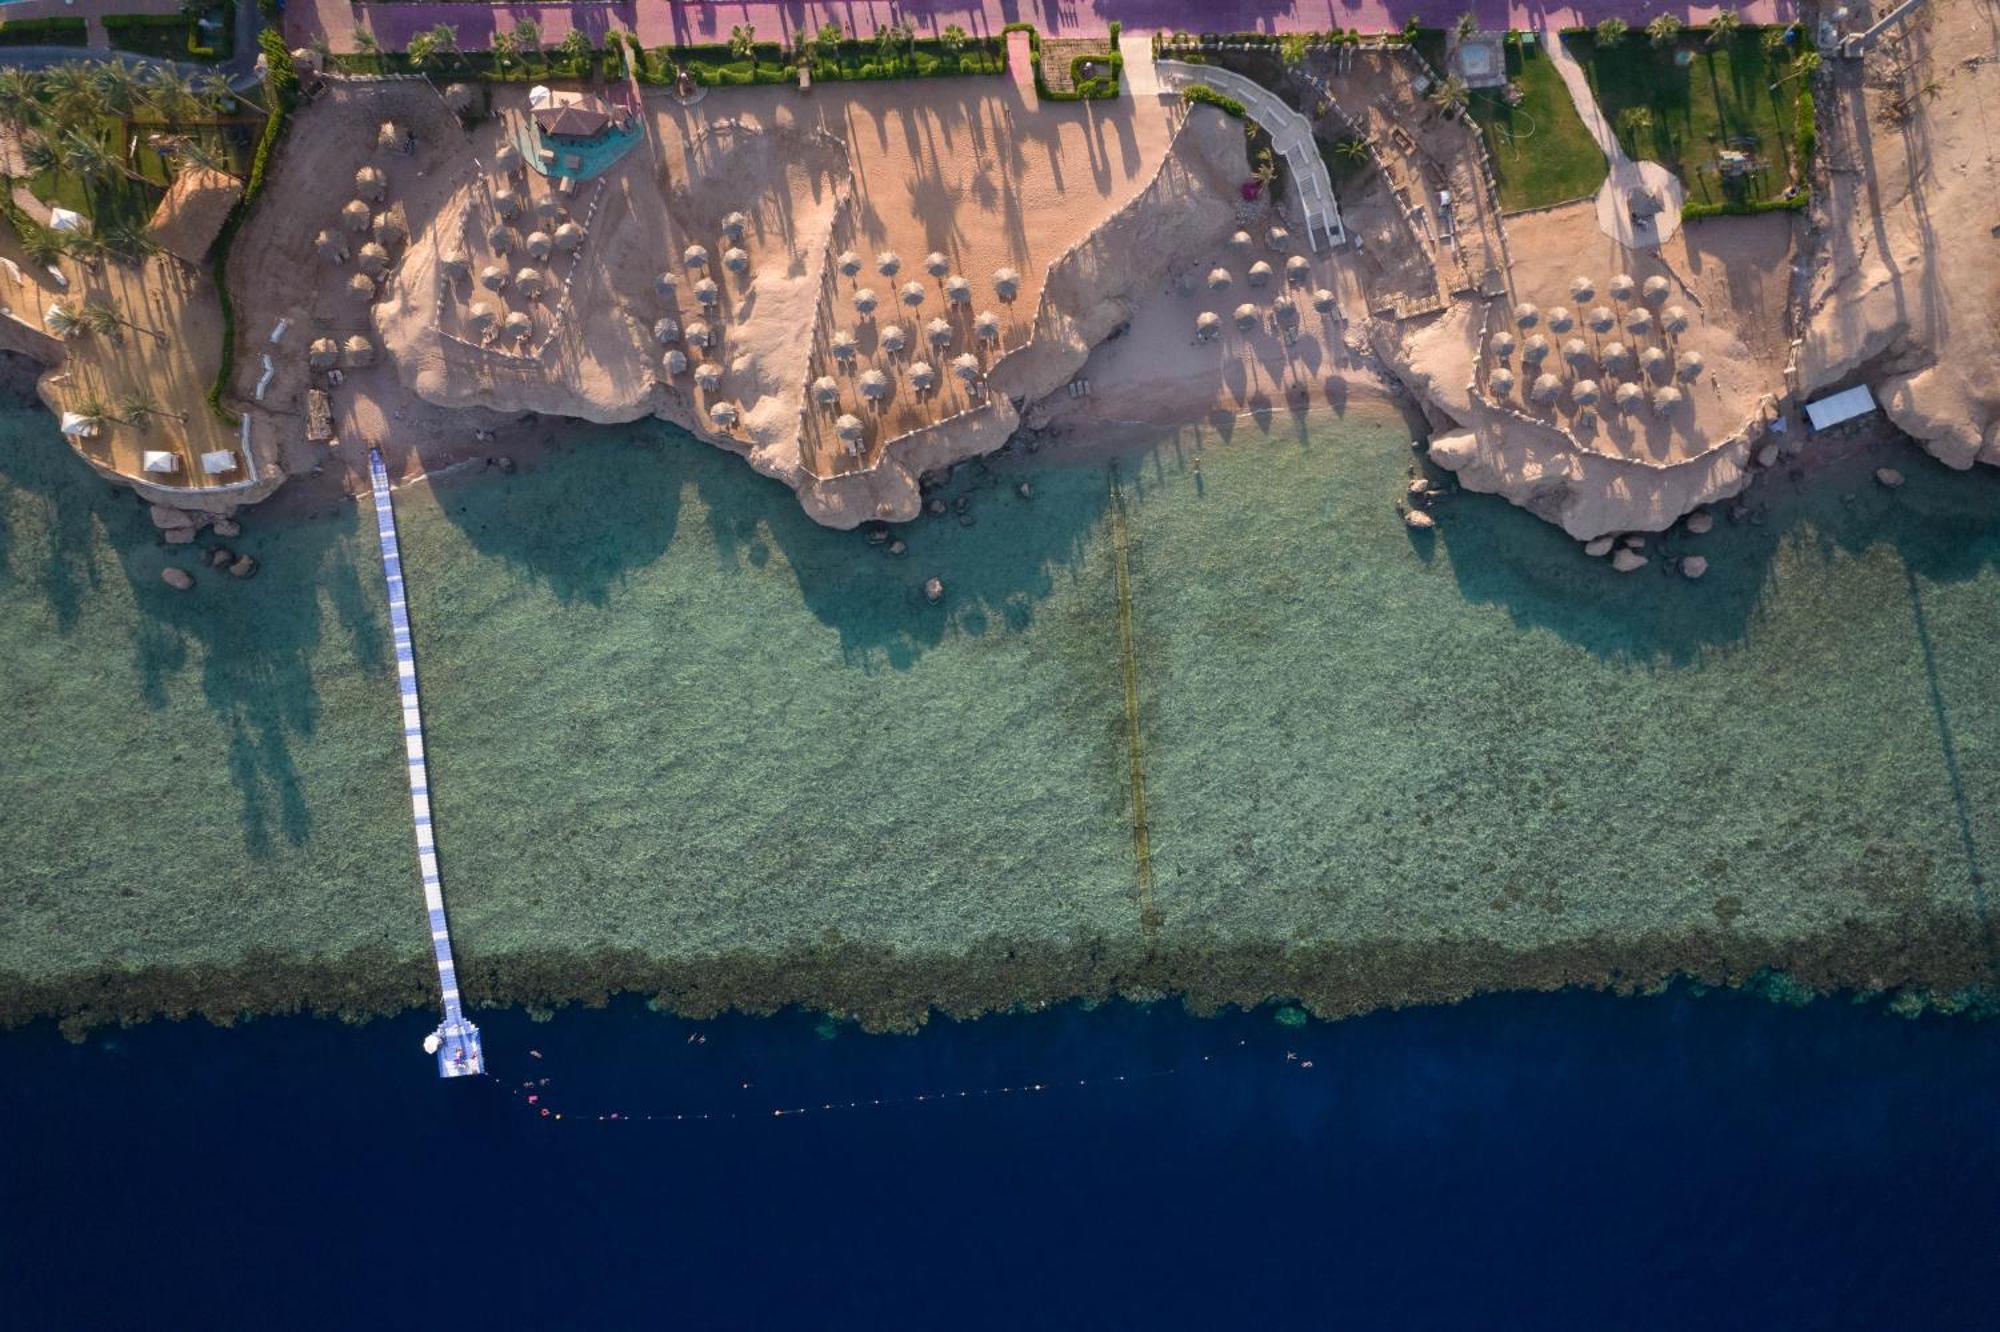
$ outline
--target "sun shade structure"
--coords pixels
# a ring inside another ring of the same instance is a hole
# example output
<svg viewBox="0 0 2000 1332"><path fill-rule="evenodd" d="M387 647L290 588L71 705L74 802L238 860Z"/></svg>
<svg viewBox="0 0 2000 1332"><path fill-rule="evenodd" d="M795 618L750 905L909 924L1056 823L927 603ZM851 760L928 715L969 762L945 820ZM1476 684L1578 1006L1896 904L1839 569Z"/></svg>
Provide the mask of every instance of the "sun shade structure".
<svg viewBox="0 0 2000 1332"><path fill-rule="evenodd" d="M1699 352L1691 351L1680 357L1677 370L1679 376L1682 380L1691 382L1699 378L1705 368L1705 361Z"/></svg>
<svg viewBox="0 0 2000 1332"><path fill-rule="evenodd" d="M857 312L863 315L872 314L878 306L879 298L874 289L867 287L863 287L856 290L853 297L853 305Z"/></svg>
<svg viewBox="0 0 2000 1332"><path fill-rule="evenodd" d="M1298 318L1296 304L1292 297L1281 294L1274 299L1272 306L1273 310L1281 324L1295 324Z"/></svg>
<svg viewBox="0 0 2000 1332"><path fill-rule="evenodd" d="M348 281L347 288L351 296L371 302L377 293L376 281L365 274L357 272L351 275Z"/></svg>
<svg viewBox="0 0 2000 1332"><path fill-rule="evenodd" d="M356 171L354 179L356 194L360 199L378 201L382 199L386 191L387 181L386 174L377 167L365 164Z"/></svg>
<svg viewBox="0 0 2000 1332"><path fill-rule="evenodd" d="M1000 337L1001 323L996 313L989 311L981 311L975 316L974 323L975 336L987 341L995 341Z"/></svg>
<svg viewBox="0 0 2000 1332"><path fill-rule="evenodd" d="M1573 313L1565 306L1556 306L1549 309L1547 324L1549 331L1556 334L1568 333L1574 326Z"/></svg>
<svg viewBox="0 0 2000 1332"><path fill-rule="evenodd" d="M968 383L978 380L983 372L978 359L970 354L961 354L950 363L954 372L960 379Z"/></svg>
<svg viewBox="0 0 2000 1332"><path fill-rule="evenodd" d="M719 365L714 362L703 362L695 368L694 377L697 388L705 392L711 392L719 387L722 377L722 371Z"/></svg>
<svg viewBox="0 0 2000 1332"><path fill-rule="evenodd" d="M1240 252L1249 250L1253 243L1252 237L1246 230L1237 230L1230 238L1229 243L1232 248Z"/></svg>
<svg viewBox="0 0 2000 1332"><path fill-rule="evenodd" d="M903 304L912 308L921 307L927 295L926 289L920 282L911 281L904 284L900 289L899 295Z"/></svg>
<svg viewBox="0 0 2000 1332"><path fill-rule="evenodd" d="M371 340L364 335L354 334L345 339L342 346L341 359L344 366L352 368L364 368L372 364L375 354L375 349Z"/></svg>
<svg viewBox="0 0 2000 1332"><path fill-rule="evenodd" d="M657 342L663 345L670 345L679 341L681 336L681 326L677 320L670 316L657 319L653 326L653 334Z"/></svg>
<svg viewBox="0 0 2000 1332"><path fill-rule="evenodd" d="M538 299L545 295L546 286L544 277L538 270L523 266L517 271L513 280L516 291L529 300Z"/></svg>
<svg viewBox="0 0 2000 1332"><path fill-rule="evenodd" d="M1228 290L1232 284L1232 277L1226 268L1217 267L1210 270L1206 279L1207 285L1210 290L1219 292Z"/></svg>
<svg viewBox="0 0 2000 1332"><path fill-rule="evenodd" d="M488 246L498 255L507 255L513 250L515 238L513 230L503 224L497 224L487 231Z"/></svg>
<svg viewBox="0 0 2000 1332"><path fill-rule="evenodd" d="M1652 330L1653 324L1651 312L1643 308L1634 308L1625 316L1624 325L1627 331L1634 334L1644 334Z"/></svg>
<svg viewBox="0 0 2000 1332"><path fill-rule="evenodd" d="M709 262L709 255L706 247L699 244L691 244L683 251L684 266L691 270L701 270L706 268Z"/></svg>
<svg viewBox="0 0 2000 1332"><path fill-rule="evenodd" d="M920 392L934 388L937 382L937 371L929 362L917 361L911 365L909 372L911 384Z"/></svg>
<svg viewBox="0 0 2000 1332"><path fill-rule="evenodd" d="M857 354L857 343L853 333L844 329L834 333L830 340L830 348L837 360L852 361Z"/></svg>
<svg viewBox="0 0 2000 1332"><path fill-rule="evenodd" d="M1637 288L1634 279L1628 274L1620 273L1613 276L1609 285L1609 292L1615 300L1622 302L1631 300Z"/></svg>
<svg viewBox="0 0 2000 1332"><path fill-rule="evenodd" d="M1513 355L1517 348L1517 341L1514 334L1505 330L1500 330L1492 335L1489 341L1489 349L1494 356L1503 360Z"/></svg>
<svg viewBox="0 0 2000 1332"><path fill-rule="evenodd" d="M732 242L740 242L746 233L748 218L741 211L733 211L722 218L721 227L724 235Z"/></svg>
<svg viewBox="0 0 2000 1332"><path fill-rule="evenodd" d="M1656 347L1646 349L1641 356L1641 366L1650 376L1662 377L1668 369L1668 359L1664 351Z"/></svg>
<svg viewBox="0 0 2000 1332"><path fill-rule="evenodd" d="M860 272L862 265L861 257L855 251L849 250L844 252L838 257L837 264L838 270L841 274L850 278L855 277Z"/></svg>
<svg viewBox="0 0 2000 1332"><path fill-rule="evenodd" d="M1593 280L1589 277L1580 275L1572 279L1569 289L1572 299L1580 304L1592 300L1595 295L1596 288Z"/></svg>
<svg viewBox="0 0 2000 1332"><path fill-rule="evenodd" d="M1247 332L1257 327L1260 322L1260 315L1256 306L1248 302L1237 305L1233 313L1233 319L1239 329Z"/></svg>
<svg viewBox="0 0 2000 1332"><path fill-rule="evenodd" d="M925 326L926 339L934 346L943 347L952 341L954 330L949 322L941 318L932 318Z"/></svg>
<svg viewBox="0 0 2000 1332"><path fill-rule="evenodd" d="M1514 318L1518 327L1524 329L1532 328L1539 322L1540 316L1539 308L1532 303L1523 303L1515 307Z"/></svg>
<svg viewBox="0 0 2000 1332"><path fill-rule="evenodd" d="M723 257L724 266L730 271L739 274L747 273L750 266L750 258L747 252L740 248L733 247L726 251Z"/></svg>
<svg viewBox="0 0 2000 1332"><path fill-rule="evenodd" d="M1515 385L1515 377L1512 371L1504 367L1494 369L1488 378L1489 389L1498 396L1505 397L1511 393Z"/></svg>
<svg viewBox="0 0 2000 1332"><path fill-rule="evenodd" d="M1680 305L1669 305L1662 314L1662 327L1666 333L1677 335L1685 331L1689 324L1689 314L1686 308Z"/></svg>
<svg viewBox="0 0 2000 1332"><path fill-rule="evenodd" d="M573 251L581 244L584 234L581 227L573 222L566 222L558 226L553 236L556 250L566 252Z"/></svg>
<svg viewBox="0 0 2000 1332"><path fill-rule="evenodd" d="M1534 364L1543 361L1551 350L1547 337L1537 334L1528 338L1523 345L1522 358L1525 363Z"/></svg>
<svg viewBox="0 0 2000 1332"><path fill-rule="evenodd" d="M710 406L709 413L711 421L717 426L725 430L732 429L739 419L739 411L733 403L719 402Z"/></svg>
<svg viewBox="0 0 2000 1332"><path fill-rule="evenodd" d="M372 276L378 276L387 269L389 262L389 254L383 246L371 241L361 246L356 257L357 266L364 272Z"/></svg>
<svg viewBox="0 0 2000 1332"><path fill-rule="evenodd" d="M925 270L933 277L941 279L947 275L950 270L950 263L947 257L940 252L932 251L926 257L924 263Z"/></svg>
<svg viewBox="0 0 2000 1332"><path fill-rule="evenodd" d="M498 317L495 307L485 302L476 302L470 307L467 318L468 324L482 339L493 330Z"/></svg>
<svg viewBox="0 0 2000 1332"><path fill-rule="evenodd" d="M1554 374L1542 374L1536 378L1531 389L1531 399L1539 404L1553 402L1561 391L1561 382Z"/></svg>
<svg viewBox="0 0 2000 1332"><path fill-rule="evenodd" d="M685 352L678 348L672 348L663 355L662 362L664 368L670 376L678 376L687 370L689 361Z"/></svg>
<svg viewBox="0 0 2000 1332"><path fill-rule="evenodd" d="M875 260L878 273L884 277L893 277L900 271L901 265L900 257L894 252L886 250L878 253Z"/></svg>
<svg viewBox="0 0 2000 1332"><path fill-rule="evenodd" d="M534 108L533 116L536 127L544 137L568 139L591 139L603 133L610 125L613 118L609 107L595 98L582 97L559 104L552 103Z"/></svg>
<svg viewBox="0 0 2000 1332"><path fill-rule="evenodd" d="M234 177L205 167L185 165L178 170L147 225L146 234L163 250L190 263L198 263L205 257L243 193L243 184Z"/></svg>
<svg viewBox="0 0 2000 1332"><path fill-rule="evenodd" d="M312 342L308 349L307 363L310 369L322 371L332 369L338 364L340 347L332 338L323 337Z"/></svg>
<svg viewBox="0 0 2000 1332"><path fill-rule="evenodd" d="M519 171L523 164L522 154L514 144L508 142L500 147L495 156L495 164L500 173L511 174Z"/></svg>
<svg viewBox="0 0 2000 1332"><path fill-rule="evenodd" d="M564 213L564 205L561 199L554 195L545 195L536 202L534 212L545 223L553 222Z"/></svg>
<svg viewBox="0 0 2000 1332"><path fill-rule="evenodd" d="M1572 365L1586 364L1590 359L1589 349L1583 340L1576 338L1569 338L1562 345L1562 354L1565 360Z"/></svg>
<svg viewBox="0 0 2000 1332"><path fill-rule="evenodd" d="M1021 283L1021 276L1018 271L1010 267L1001 267L994 272L993 279L996 295L1004 302L1010 302L1017 297Z"/></svg>
<svg viewBox="0 0 2000 1332"><path fill-rule="evenodd" d="M1617 405L1623 408L1634 408L1644 400L1644 391L1637 383L1627 382L1620 385L1614 395Z"/></svg>
<svg viewBox="0 0 2000 1332"><path fill-rule="evenodd" d="M1213 340L1219 333L1222 321L1219 315L1211 311L1205 311L1198 315L1195 324L1196 337L1203 341Z"/></svg>
<svg viewBox="0 0 2000 1332"><path fill-rule="evenodd" d="M524 248L531 257L537 260L547 260L553 252L554 242L550 234L539 229L530 233L525 239Z"/></svg>
<svg viewBox="0 0 2000 1332"><path fill-rule="evenodd" d="M1286 268L1288 280L1297 285L1302 285L1307 281L1310 274L1310 264L1304 256L1294 255L1287 261Z"/></svg>
<svg viewBox="0 0 2000 1332"><path fill-rule="evenodd" d="M720 288L712 279L703 278L694 285L693 293L697 301L704 307L713 307L719 303Z"/></svg>
<svg viewBox="0 0 2000 1332"><path fill-rule="evenodd" d="M1571 397L1578 406L1593 406L1600 400L1600 391L1596 380L1583 379L1575 382L1571 389Z"/></svg>
<svg viewBox="0 0 2000 1332"><path fill-rule="evenodd" d="M393 211L377 214L372 221L371 230L374 240L385 246L397 246L407 241L407 233L403 222L398 213Z"/></svg>
<svg viewBox="0 0 2000 1332"><path fill-rule="evenodd" d="M892 353L902 352L907 346L909 338L907 330L901 324L890 324L881 331L879 343L883 350Z"/></svg>
<svg viewBox="0 0 2000 1332"><path fill-rule="evenodd" d="M1249 284L1253 287L1261 287L1268 284L1273 275L1273 268L1267 261L1259 260L1250 266L1247 276Z"/></svg>
<svg viewBox="0 0 2000 1332"><path fill-rule="evenodd" d="M355 198L342 207L340 214L340 221L345 228L352 232L359 233L367 230L372 217L372 213L367 203Z"/></svg>
<svg viewBox="0 0 2000 1332"><path fill-rule="evenodd" d="M959 305L970 304L972 291L970 282L963 276L955 275L947 279L945 286L947 297L952 304Z"/></svg>
<svg viewBox="0 0 2000 1332"><path fill-rule="evenodd" d="M1668 414L1684 400L1680 390L1671 386L1664 386L1655 390L1653 394L1653 404L1655 411L1662 415Z"/></svg>
<svg viewBox="0 0 2000 1332"><path fill-rule="evenodd" d="M865 426L859 418L850 414L843 414L836 420L835 429L838 438L849 443L858 443L864 436Z"/></svg>
<svg viewBox="0 0 2000 1332"><path fill-rule="evenodd" d="M512 220L520 214L522 206L519 195L510 189L500 189L493 194L492 201L495 211L502 219Z"/></svg>
<svg viewBox="0 0 2000 1332"><path fill-rule="evenodd" d="M685 339L689 345L699 349L705 349L711 345L713 337L710 325L702 320L694 320L687 324L685 331Z"/></svg>
<svg viewBox="0 0 2000 1332"><path fill-rule="evenodd" d="M507 286L509 280L507 271L499 266L490 264L482 268L479 280L481 286L490 291L499 292Z"/></svg>
<svg viewBox="0 0 2000 1332"><path fill-rule="evenodd" d="M505 336L517 342L524 342L532 335L533 329L532 319L524 312L514 310L506 316L503 326L503 332Z"/></svg>
<svg viewBox="0 0 2000 1332"><path fill-rule="evenodd" d="M1592 331L1600 334L1611 331L1616 325L1616 317L1611 309L1605 306L1599 305L1590 310L1587 320L1587 325Z"/></svg>
<svg viewBox="0 0 2000 1332"><path fill-rule="evenodd" d="M1600 360L1608 369L1628 369L1631 364L1631 352L1624 342L1614 341L1604 344L1600 354Z"/></svg>
<svg viewBox="0 0 2000 1332"><path fill-rule="evenodd" d="M1267 234L1268 245L1273 249L1281 251L1287 248L1290 242L1290 234L1288 229L1281 225L1272 225Z"/></svg>
<svg viewBox="0 0 2000 1332"><path fill-rule="evenodd" d="M829 376L823 375L814 380L811 390L814 399L820 406L831 406L838 402L840 395L840 387L838 381Z"/></svg>
<svg viewBox="0 0 2000 1332"><path fill-rule="evenodd" d="M350 257L349 244L340 236L331 230L323 229L316 234L314 244L319 258L329 263L343 263Z"/></svg>
<svg viewBox="0 0 2000 1332"><path fill-rule="evenodd" d="M1647 277L1642 288L1643 299L1648 303L1657 305L1664 302L1670 293L1671 287L1666 278L1658 275Z"/></svg>
<svg viewBox="0 0 2000 1332"><path fill-rule="evenodd" d="M1312 294L1312 305L1317 312L1323 314L1331 313L1337 307L1337 297L1333 291L1323 288L1318 288Z"/></svg>
<svg viewBox="0 0 2000 1332"><path fill-rule="evenodd" d="M665 299L672 300L677 293L679 282L678 275L671 272L662 272L654 278L654 287L656 294Z"/></svg>
<svg viewBox="0 0 2000 1332"><path fill-rule="evenodd" d="M861 375L858 382L860 391L864 397L873 401L879 401L886 398L890 391L890 381L884 372L876 369L870 369Z"/></svg>

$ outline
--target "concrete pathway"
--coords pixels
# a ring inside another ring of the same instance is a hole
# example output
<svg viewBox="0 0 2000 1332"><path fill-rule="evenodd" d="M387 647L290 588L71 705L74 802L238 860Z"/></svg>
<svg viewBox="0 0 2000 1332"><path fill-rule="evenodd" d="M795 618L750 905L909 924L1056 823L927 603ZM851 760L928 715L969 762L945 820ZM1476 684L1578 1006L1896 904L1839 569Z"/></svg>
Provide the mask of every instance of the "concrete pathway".
<svg viewBox="0 0 2000 1332"><path fill-rule="evenodd" d="M1016 31L1007 34L1007 55L1009 72L1027 107L1036 108L1040 105L1034 77L1031 35L1024 31Z"/></svg>
<svg viewBox="0 0 2000 1332"><path fill-rule="evenodd" d="M1683 183L1659 163L1629 159L1599 105L1585 73L1553 28L1543 33L1543 45L1570 95L1580 118L1606 158L1610 172L1595 199L1601 231L1629 249L1656 248L1681 227L1680 209L1686 195ZM1633 217L1628 204L1634 191L1650 192L1661 208L1650 219Z"/></svg>
<svg viewBox="0 0 2000 1332"><path fill-rule="evenodd" d="M1273 149L1285 158L1292 186L1304 215L1309 248L1317 252L1322 242L1333 248L1345 243L1344 229L1325 163L1315 143L1310 120L1249 78L1222 68L1165 60L1154 64L1162 86L1173 91L1192 84L1204 84L1243 103L1250 117L1270 135Z"/></svg>
<svg viewBox="0 0 2000 1332"><path fill-rule="evenodd" d="M1118 48L1123 60L1122 78L1125 89L1134 99L1158 96L1163 91L1156 71L1150 35L1126 35L1120 37Z"/></svg>

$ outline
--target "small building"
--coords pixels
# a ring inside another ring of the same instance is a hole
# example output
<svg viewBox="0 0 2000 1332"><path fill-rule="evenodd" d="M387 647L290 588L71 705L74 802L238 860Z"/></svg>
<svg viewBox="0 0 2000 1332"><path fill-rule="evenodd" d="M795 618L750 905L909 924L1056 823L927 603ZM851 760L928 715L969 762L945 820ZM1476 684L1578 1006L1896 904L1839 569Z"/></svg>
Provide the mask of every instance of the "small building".
<svg viewBox="0 0 2000 1332"><path fill-rule="evenodd" d="M547 105L536 108L533 115L537 131L550 146L559 148L566 145L593 144L604 139L620 118L609 105L594 97L581 96L573 99L558 101L552 99Z"/></svg>
<svg viewBox="0 0 2000 1332"><path fill-rule="evenodd" d="M166 252L192 265L202 262L243 193L242 183L228 174L201 166L184 166L176 175L148 225L148 235Z"/></svg>
<svg viewBox="0 0 2000 1332"><path fill-rule="evenodd" d="M1805 410L1812 430L1818 432L1874 411L1877 405L1868 386L1858 385L1807 404Z"/></svg>

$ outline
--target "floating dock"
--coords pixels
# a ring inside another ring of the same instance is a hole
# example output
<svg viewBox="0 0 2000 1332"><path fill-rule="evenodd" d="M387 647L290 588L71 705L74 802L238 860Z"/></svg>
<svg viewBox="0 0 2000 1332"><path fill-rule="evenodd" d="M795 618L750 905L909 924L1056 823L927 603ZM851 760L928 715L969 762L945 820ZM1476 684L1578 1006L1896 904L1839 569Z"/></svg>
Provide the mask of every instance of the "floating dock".
<svg viewBox="0 0 2000 1332"><path fill-rule="evenodd" d="M371 449L369 461L379 540L385 574L396 661L408 777L423 893L441 992L443 1021L425 1041L425 1049L436 1056L439 1075L446 1078L484 1074L479 1029L465 1018L461 1004L435 846L424 745L420 699L392 499L386 468L379 451Z"/></svg>

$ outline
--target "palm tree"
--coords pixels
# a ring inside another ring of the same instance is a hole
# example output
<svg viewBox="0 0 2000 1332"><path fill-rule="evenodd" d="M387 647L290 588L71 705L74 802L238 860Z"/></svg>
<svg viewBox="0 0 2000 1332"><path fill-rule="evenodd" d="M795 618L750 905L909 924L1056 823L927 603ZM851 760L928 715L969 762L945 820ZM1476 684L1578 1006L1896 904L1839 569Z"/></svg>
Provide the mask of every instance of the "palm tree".
<svg viewBox="0 0 2000 1332"><path fill-rule="evenodd" d="M1629 32L1629 26L1626 21L1620 18L1613 17L1600 21L1595 28L1595 36L1597 44L1604 47L1614 47L1622 43Z"/></svg>
<svg viewBox="0 0 2000 1332"><path fill-rule="evenodd" d="M198 78L194 83L199 96L205 99L220 113L234 100L247 103L262 114L270 115L269 108L251 96L233 87L227 77L217 73L209 73Z"/></svg>
<svg viewBox="0 0 2000 1332"><path fill-rule="evenodd" d="M489 49L496 69L504 73L517 57L519 49L517 41L510 32L496 30L491 37Z"/></svg>
<svg viewBox="0 0 2000 1332"><path fill-rule="evenodd" d="M1351 162L1367 162L1371 156L1368 140L1358 136L1348 136L1338 141L1334 146L1336 154Z"/></svg>
<svg viewBox="0 0 2000 1332"><path fill-rule="evenodd" d="M90 331L114 340L118 337L120 328L128 328L151 335L163 346L167 336L161 331L140 325L122 316L115 307L107 301L91 301L84 304L80 317Z"/></svg>
<svg viewBox="0 0 2000 1332"><path fill-rule="evenodd" d="M60 174L64 169L64 162L60 151L52 141L42 133L28 133L20 137L17 146L24 166L29 175Z"/></svg>
<svg viewBox="0 0 2000 1332"><path fill-rule="evenodd" d="M129 223L116 223L104 230L102 238L107 250L121 259L131 262L138 262L159 252L159 246L144 230Z"/></svg>
<svg viewBox="0 0 2000 1332"><path fill-rule="evenodd" d="M1921 86L1919 91L1927 100L1936 100L1942 93L1944 84L1934 76L1927 79Z"/></svg>
<svg viewBox="0 0 2000 1332"><path fill-rule="evenodd" d="M557 46L558 53L567 61L580 67L590 54L590 41L579 29L572 29Z"/></svg>
<svg viewBox="0 0 2000 1332"><path fill-rule="evenodd" d="M228 173L232 164L223 149L211 140L190 136L178 136L173 145L173 153L183 166L201 168L213 171Z"/></svg>
<svg viewBox="0 0 2000 1332"><path fill-rule="evenodd" d="M50 305L44 313L44 326L51 336L63 341L68 341L82 336L90 331L87 323L66 305L58 303Z"/></svg>
<svg viewBox="0 0 2000 1332"><path fill-rule="evenodd" d="M96 120L102 110L88 67L80 62L66 62L49 67L45 72L42 85L46 99L61 120L72 122Z"/></svg>
<svg viewBox="0 0 2000 1332"><path fill-rule="evenodd" d="M118 409L121 417L129 423L143 427L148 416L167 416L185 424L188 418L187 413L159 407L143 390L131 390L119 399Z"/></svg>
<svg viewBox="0 0 2000 1332"><path fill-rule="evenodd" d="M1658 48L1663 48L1671 45L1679 38L1683 25L1679 18L1670 14L1661 14L1648 23L1646 30L1652 45Z"/></svg>
<svg viewBox="0 0 2000 1332"><path fill-rule="evenodd" d="M141 184L151 184L147 177L132 170L95 135L68 129L63 135L61 150L65 167L86 184L99 184L116 175Z"/></svg>
<svg viewBox="0 0 2000 1332"><path fill-rule="evenodd" d="M1766 55L1772 55L1784 49L1790 42L1792 29L1788 26L1766 28L1761 39L1762 48Z"/></svg>
<svg viewBox="0 0 2000 1332"><path fill-rule="evenodd" d="M948 53L956 57L969 43L969 35L964 28L956 24L950 24L945 27L940 35L940 42L943 49Z"/></svg>
<svg viewBox="0 0 2000 1332"><path fill-rule="evenodd" d="M1460 16L1456 22L1456 34L1461 41L1467 40L1474 36L1479 30L1479 21L1476 12L1469 10Z"/></svg>
<svg viewBox="0 0 2000 1332"><path fill-rule="evenodd" d="M1742 26L1742 20L1737 10L1726 7L1717 12L1710 20L1708 25L1707 44L1713 47L1727 44L1737 36Z"/></svg>
<svg viewBox="0 0 2000 1332"><path fill-rule="evenodd" d="M516 48L520 51L529 54L539 54L541 49L541 31L537 22L531 19L521 19L516 25L512 34Z"/></svg>
<svg viewBox="0 0 2000 1332"><path fill-rule="evenodd" d="M77 400L66 409L81 419L93 434L102 429L107 420L111 419L101 399L91 394L87 394Z"/></svg>
<svg viewBox="0 0 2000 1332"><path fill-rule="evenodd" d="M1821 69L1822 59L1818 50L1809 49L1800 53L1793 63L1793 70L1769 86L1775 92L1779 87L1795 78L1803 77L1809 79Z"/></svg>
<svg viewBox="0 0 2000 1332"><path fill-rule="evenodd" d="M44 226L23 219L19 232L23 250L30 262L41 267L53 266L68 253L68 245L64 235Z"/></svg>
<svg viewBox="0 0 2000 1332"><path fill-rule="evenodd" d="M736 59L754 62L755 30L754 25L736 25L732 27L728 44L732 56Z"/></svg>
<svg viewBox="0 0 2000 1332"><path fill-rule="evenodd" d="M155 65L149 71L140 95L164 121L175 122L202 111L201 98L196 94L194 79L167 65Z"/></svg>
<svg viewBox="0 0 2000 1332"><path fill-rule="evenodd" d="M122 118L128 115L138 98L140 79L136 67L122 60L109 60L92 65L87 76L90 87L105 112Z"/></svg>
<svg viewBox="0 0 2000 1332"><path fill-rule="evenodd" d="M0 72L0 123L9 127L18 135L42 122L47 113L43 102L41 79L31 71L19 68L9 68Z"/></svg>
<svg viewBox="0 0 2000 1332"><path fill-rule="evenodd" d="M356 27L353 34L353 40L357 53L371 56L379 54L380 49L379 42L371 29L364 27Z"/></svg>
<svg viewBox="0 0 2000 1332"><path fill-rule="evenodd" d="M1651 111L1644 106L1633 106L1621 111L1617 118L1619 129L1636 144L1638 138L1652 130L1654 122Z"/></svg>
<svg viewBox="0 0 2000 1332"><path fill-rule="evenodd" d="M817 34L817 42L823 48L829 49L837 56L839 47L845 39L843 30L837 22L827 22L821 26Z"/></svg>
<svg viewBox="0 0 2000 1332"><path fill-rule="evenodd" d="M1454 116L1462 112L1469 103L1469 88L1464 79L1456 75L1449 75L1430 95L1430 99L1446 116Z"/></svg>

